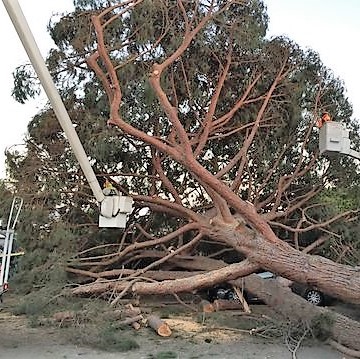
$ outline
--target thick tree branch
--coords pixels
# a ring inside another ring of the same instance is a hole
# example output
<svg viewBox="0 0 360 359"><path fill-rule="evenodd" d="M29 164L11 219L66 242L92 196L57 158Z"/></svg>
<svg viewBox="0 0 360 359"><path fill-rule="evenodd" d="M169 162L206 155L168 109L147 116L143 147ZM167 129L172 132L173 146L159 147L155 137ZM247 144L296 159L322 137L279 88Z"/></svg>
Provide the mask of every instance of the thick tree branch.
<svg viewBox="0 0 360 359"><path fill-rule="evenodd" d="M202 216L187 208L182 205L163 199L159 197L152 197L140 195L134 195L132 196L134 200L135 201L141 203L148 204L152 204L160 206L164 209L168 209L173 211L188 219L189 220L200 223L205 219Z"/></svg>
<svg viewBox="0 0 360 359"><path fill-rule="evenodd" d="M224 282L248 275L252 273L258 269L258 266L246 260L239 263L231 264L223 268L202 274L195 275L188 278L172 280L166 280L161 282L153 283L137 282L132 287L133 292L137 294L167 294L185 292L190 292L197 289L214 286L215 284Z"/></svg>
<svg viewBox="0 0 360 359"><path fill-rule="evenodd" d="M100 78L109 98L110 106L110 116L109 123L116 125L126 133L136 138L140 139L149 144L152 145L161 151L169 154L175 158L179 157L180 153L173 147L168 145L162 141L140 130L125 122L120 116L119 111L122 97L122 93L117 75L106 48L104 37L104 30L101 21L101 16L93 16L92 19L96 34L98 45L97 53L91 56L88 62L89 65ZM99 57L102 60L104 65L108 72L110 78L108 81L107 77L96 62Z"/></svg>

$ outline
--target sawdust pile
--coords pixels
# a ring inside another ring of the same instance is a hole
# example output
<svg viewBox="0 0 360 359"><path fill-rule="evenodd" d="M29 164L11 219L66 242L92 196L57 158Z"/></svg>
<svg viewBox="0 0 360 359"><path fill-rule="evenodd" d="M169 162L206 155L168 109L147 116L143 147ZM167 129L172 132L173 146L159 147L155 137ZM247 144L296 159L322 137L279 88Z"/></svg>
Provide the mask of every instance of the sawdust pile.
<svg viewBox="0 0 360 359"><path fill-rule="evenodd" d="M214 343L221 343L234 341L242 338L242 334L237 329L229 328L220 328L216 327L206 324L202 324L193 320L191 317L175 317L171 318L164 319L173 331L174 335L186 339L191 339L197 341L202 342L206 341Z"/></svg>

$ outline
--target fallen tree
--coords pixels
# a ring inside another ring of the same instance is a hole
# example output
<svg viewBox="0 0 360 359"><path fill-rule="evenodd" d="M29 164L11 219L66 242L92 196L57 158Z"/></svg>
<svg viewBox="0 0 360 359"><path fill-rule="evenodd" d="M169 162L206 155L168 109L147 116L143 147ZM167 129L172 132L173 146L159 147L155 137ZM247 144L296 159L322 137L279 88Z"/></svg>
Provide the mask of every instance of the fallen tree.
<svg viewBox="0 0 360 359"><path fill-rule="evenodd" d="M68 262L68 272L80 276L90 282L73 289L74 294L83 295L116 293L115 301L127 294L174 293L194 290L247 275L259 269L269 270L290 280L314 286L338 298L354 303L360 303L360 279L358 266L339 263L307 253L334 238L346 242L332 225L339 222L351 226L359 219L355 202L342 209L325 200L336 194L326 189L357 189L359 183L354 161L320 158L317 149L317 130L314 125L321 111L330 111L334 117L351 125L351 109L340 82L324 67L316 54L303 51L290 40L282 38L265 39L267 18L261 1L162 1L130 0L110 2L95 1L90 4L77 4L76 11L64 17L52 26L52 34L60 49L51 53L49 61L59 86L72 107L70 111L93 159L100 180L106 178L121 192L133 196L136 207L125 233L105 233L101 243L91 238L84 240L85 244ZM25 167L37 180L51 175L57 186L59 174L69 173L70 181L56 192L59 197L43 200L50 207L48 218L65 217L75 228L90 218L95 205L79 189L85 189L70 157L49 166L45 157L67 156L61 131L51 127L52 115L47 112L32 122L32 157L18 163L19 186L25 191L36 182L35 194L42 193L45 184L24 175ZM98 119L107 120L109 137L101 137ZM34 158L43 164L41 175L34 171ZM39 153L37 143L44 138L48 141L40 146L43 152Z"/></svg>
<svg viewBox="0 0 360 359"><path fill-rule="evenodd" d="M247 290L255 293L269 305L282 315L287 318L300 321L306 324L315 332L314 334L319 336L321 340L331 339L344 346L352 348L360 351L360 344L358 340L358 335L360 331L360 323L336 312L328 308L314 306L299 296L289 291L289 288L282 286L275 280L264 280L255 274L244 278L244 281L234 281L235 285L243 284Z"/></svg>
<svg viewBox="0 0 360 359"><path fill-rule="evenodd" d="M190 292L196 289L207 288L215 283L228 281L235 286L246 289L249 293L254 293L267 304L281 314L284 318L288 318L295 323L299 321L304 324L304 328L308 328L313 331L315 336L322 340L331 339L345 347L349 347L360 351L360 345L358 341L358 335L360 331L360 323L336 312L328 308L314 306L301 297L291 292L289 288L280 284L277 280L271 279L265 280L255 274L245 276L248 264L247 262L231 265L224 265L223 261L212 260L210 265L205 269L207 274L192 275L189 281L189 272L183 272L183 277L179 278L182 272L173 274L171 279L163 279L171 277L171 271L163 275L160 270L146 274L148 278L161 278L162 282L150 283L142 281L125 282L125 280L99 281L86 285L79 286L71 291L75 295L86 295L103 293L109 291L121 292L130 288L134 293L146 295L151 294L171 294L185 292ZM231 280L231 276L236 278L246 276L236 280ZM131 274L125 270L124 273Z"/></svg>
<svg viewBox="0 0 360 359"><path fill-rule="evenodd" d="M236 40L225 31L230 42L223 48L219 47L216 51L223 56L219 63L218 73L214 76L212 88L208 90L208 104L201 119L193 114L192 127L187 127L183 118L189 111L181 112L180 97L176 97L179 88L163 86L162 80L176 71L180 59L184 59L210 23L215 26L220 18L230 19L236 12L249 10L249 5L229 2L225 4L211 2L189 16L190 5L179 1L167 10L162 6L153 14L155 22L157 15L175 19L185 25L176 47L168 51L162 41L172 30L165 27L153 46L160 43L165 52L158 58L152 52L152 46L143 51L153 60L148 63L150 72L148 79L152 91L165 115L161 120L170 125L164 133L151 118L149 124L154 129L146 132L129 120L120 105L126 101L127 91L121 85L121 67L129 61L142 58L143 54L117 56L106 44L106 26L119 24L120 14L128 14L131 19L149 10L150 2L132 1L126 3L118 3L91 17L96 36L97 48L87 59L87 63L96 74L105 89L110 105L109 124L116 126L129 136L151 148L153 169L166 192L173 200L160 198L155 192L153 196L135 195L134 199L143 207L147 207L154 211L161 211L190 222L181 228L160 238L154 238L143 229L139 231L150 240L135 243L119 251L110 259L96 263L96 272L99 266L120 263L129 252L144 248L154 248L186 234L193 238L185 244L180 245L164 257L138 270L132 277L139 276L152 268L157 268L181 253L191 252L203 238L207 237L230 246L246 257L247 261L240 264L249 272L260 267L274 272L292 280L313 285L327 293L354 303L360 303L360 276L357 268L334 263L324 258L305 254L281 240L274 232L275 220L281 225L280 219L291 216L300 209L304 215L298 221L294 231L305 231L327 225L343 215L328 219L326 223L310 223L303 206L311 201L325 183L305 193L289 201L289 191L298 180L312 169L319 160L316 152L305 156L312 133L312 128L324 89L321 85L313 101L314 115L303 132L302 145L294 159L294 168L291 174L277 175L278 181L274 192L264 196L259 192L279 169L279 159L274 159L273 165L268 169L262 185L252 190L254 196L251 204L239 195L240 186L251 186L249 181L244 182L248 174L245 169L249 164L251 149L262 126L269 121L274 127L280 124L269 120L269 116L278 116L277 99L284 87L290 84L289 78L299 72L297 66L304 66L305 60L300 65L289 44L280 42L272 44L277 60L271 71L254 67L252 81L227 110L223 107L222 98L226 89L230 90L227 80L233 70L238 67ZM235 117L244 111L248 103L256 103L257 111L247 128L241 147L217 172L211 171L203 163L202 156L216 147L208 147L214 137L227 136L229 122L234 124ZM184 193L179 193L177 178L170 178L162 164L167 158L182 166L198 185L213 208L212 214L199 212L185 204ZM271 76L271 82L258 98L254 93L262 78ZM164 285L148 283L147 288ZM191 80L186 80L190 89L194 86ZM190 90L184 95L184 100L190 96ZM225 178L232 178L231 184L226 183ZM133 286L139 290L140 283ZM131 44L137 45L136 41L132 39ZM234 176L228 176L235 169ZM284 225L290 232L291 227ZM240 25L235 23L233 29ZM173 81L179 79L174 75Z"/></svg>

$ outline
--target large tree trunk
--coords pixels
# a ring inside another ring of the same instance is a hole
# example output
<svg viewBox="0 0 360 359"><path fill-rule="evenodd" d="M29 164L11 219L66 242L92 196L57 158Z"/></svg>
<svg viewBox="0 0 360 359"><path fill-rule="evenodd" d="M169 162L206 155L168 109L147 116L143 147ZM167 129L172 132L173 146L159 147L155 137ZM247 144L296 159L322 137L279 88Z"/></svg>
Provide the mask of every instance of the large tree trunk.
<svg viewBox="0 0 360 359"><path fill-rule="evenodd" d="M353 267L337 263L320 256L305 254L293 248L285 242L272 243L260 235L254 235L254 232L243 227L239 227L239 229L222 226L216 226L210 231L209 235L217 240L228 243L240 252L244 254L251 263L255 263L262 268L268 270L293 281L309 285L317 288L325 293L343 300L349 302L360 304L360 267Z"/></svg>
<svg viewBox="0 0 360 359"><path fill-rule="evenodd" d="M253 274L246 277L242 280L232 281L234 285L244 285L247 291L254 293L266 303L283 316L292 320L301 321L311 324L312 321L320 319L320 316L323 315L329 318L331 323L329 328L330 338L343 345L360 351L360 323L327 308L314 306L299 296L291 292L288 288L283 286L273 279L267 280L262 279L257 275Z"/></svg>

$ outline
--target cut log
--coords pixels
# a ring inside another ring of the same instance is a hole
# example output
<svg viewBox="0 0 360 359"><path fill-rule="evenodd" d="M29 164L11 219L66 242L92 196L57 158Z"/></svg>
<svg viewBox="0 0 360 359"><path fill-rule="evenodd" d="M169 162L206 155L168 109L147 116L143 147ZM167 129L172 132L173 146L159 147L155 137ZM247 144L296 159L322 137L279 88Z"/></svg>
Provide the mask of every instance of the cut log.
<svg viewBox="0 0 360 359"><path fill-rule="evenodd" d="M343 354L351 356L353 358L360 358L360 351L356 350L353 350L346 347L332 340L330 340L329 343L330 345Z"/></svg>
<svg viewBox="0 0 360 359"><path fill-rule="evenodd" d="M143 320L143 316L141 315L137 315L137 316L125 318L124 320L118 322L119 325L129 325L139 321Z"/></svg>
<svg viewBox="0 0 360 359"><path fill-rule="evenodd" d="M213 306L215 310L215 311L234 310L242 310L243 308L242 304L240 302L227 300L222 299L218 299L213 302Z"/></svg>
<svg viewBox="0 0 360 359"><path fill-rule="evenodd" d="M211 313L215 311L213 304L206 300L202 300L200 303L200 311L204 313Z"/></svg>
<svg viewBox="0 0 360 359"><path fill-rule="evenodd" d="M141 328L141 324L139 322L135 322L131 324L132 326L136 331L140 329Z"/></svg>
<svg viewBox="0 0 360 359"><path fill-rule="evenodd" d="M155 331L158 335L163 337L167 337L171 336L172 332L170 328L166 322L161 319L157 316L153 315L149 315L147 319L147 322L150 327L155 330Z"/></svg>

